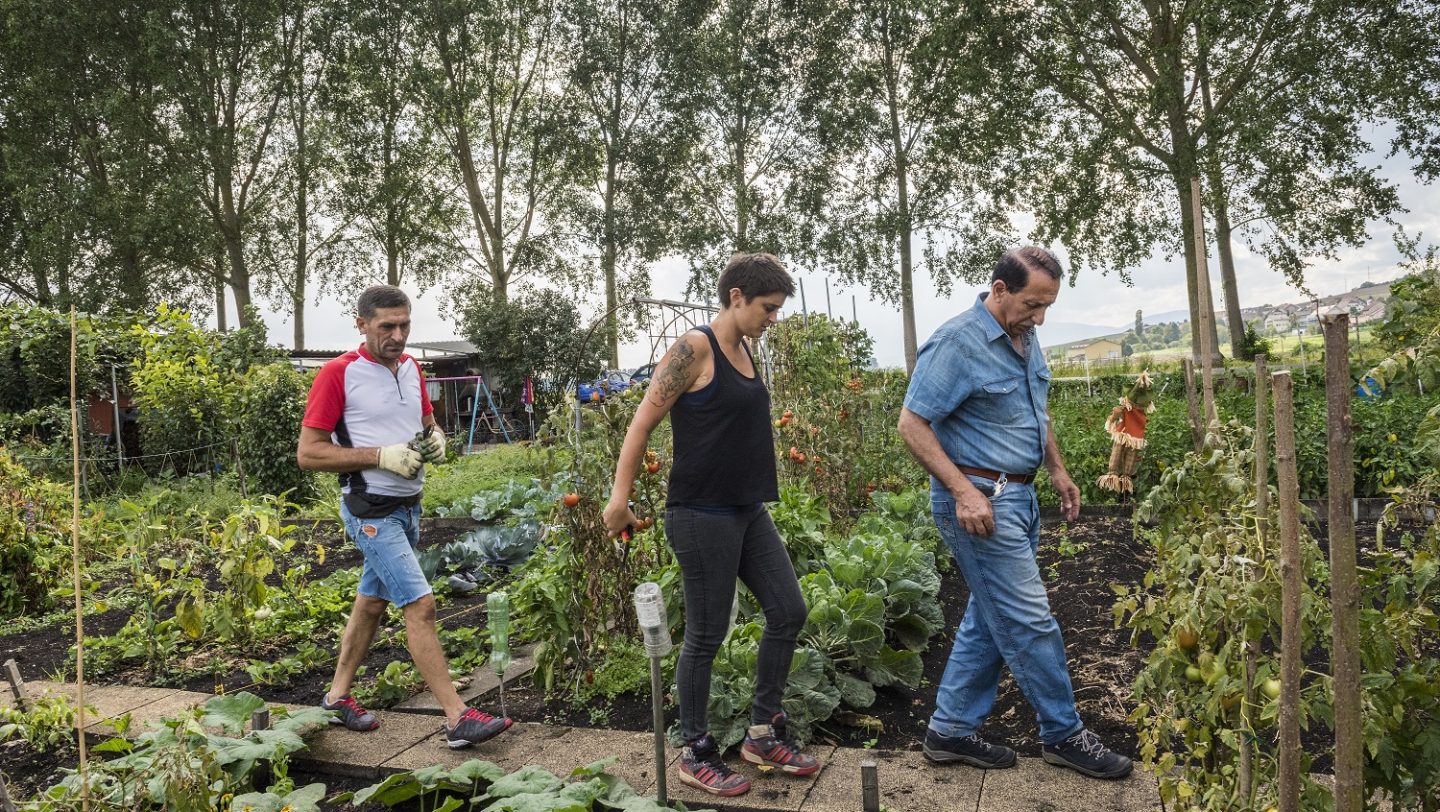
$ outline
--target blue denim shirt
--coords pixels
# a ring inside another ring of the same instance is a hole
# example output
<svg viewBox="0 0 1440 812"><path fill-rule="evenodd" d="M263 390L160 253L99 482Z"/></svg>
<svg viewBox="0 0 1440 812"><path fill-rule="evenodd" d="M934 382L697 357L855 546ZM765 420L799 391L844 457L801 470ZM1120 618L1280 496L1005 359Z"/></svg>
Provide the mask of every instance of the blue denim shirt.
<svg viewBox="0 0 1440 812"><path fill-rule="evenodd" d="M1016 351L1007 333L984 306L988 291L978 296L973 307L944 323L920 348L903 406L929 421L947 456L957 464L1009 473L1029 473L1043 464L1049 419L1047 405L1051 374L1032 328L1024 337L1025 354ZM947 489L932 477L932 492L941 493Z"/></svg>

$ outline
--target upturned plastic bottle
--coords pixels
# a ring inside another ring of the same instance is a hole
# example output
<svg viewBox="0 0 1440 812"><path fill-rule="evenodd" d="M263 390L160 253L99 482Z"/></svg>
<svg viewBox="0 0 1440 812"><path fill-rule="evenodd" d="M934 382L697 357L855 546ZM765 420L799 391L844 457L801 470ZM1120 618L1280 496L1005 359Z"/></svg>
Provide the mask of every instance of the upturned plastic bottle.
<svg viewBox="0 0 1440 812"><path fill-rule="evenodd" d="M509 645L510 617L510 609L507 592L501 590L490 592L487 598L488 628L490 632L492 652L490 662L497 675L503 676L511 661Z"/></svg>

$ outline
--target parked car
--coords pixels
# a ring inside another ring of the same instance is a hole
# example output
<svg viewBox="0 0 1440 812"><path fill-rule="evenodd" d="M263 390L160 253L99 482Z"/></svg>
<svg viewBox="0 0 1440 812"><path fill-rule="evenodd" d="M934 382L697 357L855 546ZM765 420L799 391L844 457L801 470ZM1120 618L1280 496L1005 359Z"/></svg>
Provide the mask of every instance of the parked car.
<svg viewBox="0 0 1440 812"><path fill-rule="evenodd" d="M583 402L597 402L605 400L608 396L625 390L638 383L643 383L650 380L656 364L648 363L629 373L622 370L606 370L594 382L580 383L577 387L577 398Z"/></svg>

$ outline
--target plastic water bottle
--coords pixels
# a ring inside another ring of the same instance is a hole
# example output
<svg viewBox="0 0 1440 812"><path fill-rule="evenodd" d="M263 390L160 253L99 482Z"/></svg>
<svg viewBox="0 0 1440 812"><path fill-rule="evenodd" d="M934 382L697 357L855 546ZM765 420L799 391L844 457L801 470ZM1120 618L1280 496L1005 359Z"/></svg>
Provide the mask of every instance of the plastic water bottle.
<svg viewBox="0 0 1440 812"><path fill-rule="evenodd" d="M491 664L497 674L503 677L504 673L511 661L509 643L510 619L510 607L507 593L503 591L490 592L487 598L488 627L491 637Z"/></svg>

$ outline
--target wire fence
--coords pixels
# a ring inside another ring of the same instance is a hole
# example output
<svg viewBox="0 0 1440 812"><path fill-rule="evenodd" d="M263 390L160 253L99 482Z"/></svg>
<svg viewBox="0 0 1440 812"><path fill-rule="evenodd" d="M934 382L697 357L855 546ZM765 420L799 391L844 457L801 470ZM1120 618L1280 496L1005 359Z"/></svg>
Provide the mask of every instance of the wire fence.
<svg viewBox="0 0 1440 812"><path fill-rule="evenodd" d="M93 448L79 458L81 487L87 500L92 497L92 492L109 493L133 478L142 478L148 483L171 481L176 476L206 475L212 478L229 470L238 470L236 440L231 438L204 445L150 454L126 455L118 453L100 454ZM13 458L32 471L59 482L70 482L74 476L72 455L63 453L47 454L11 453Z"/></svg>

